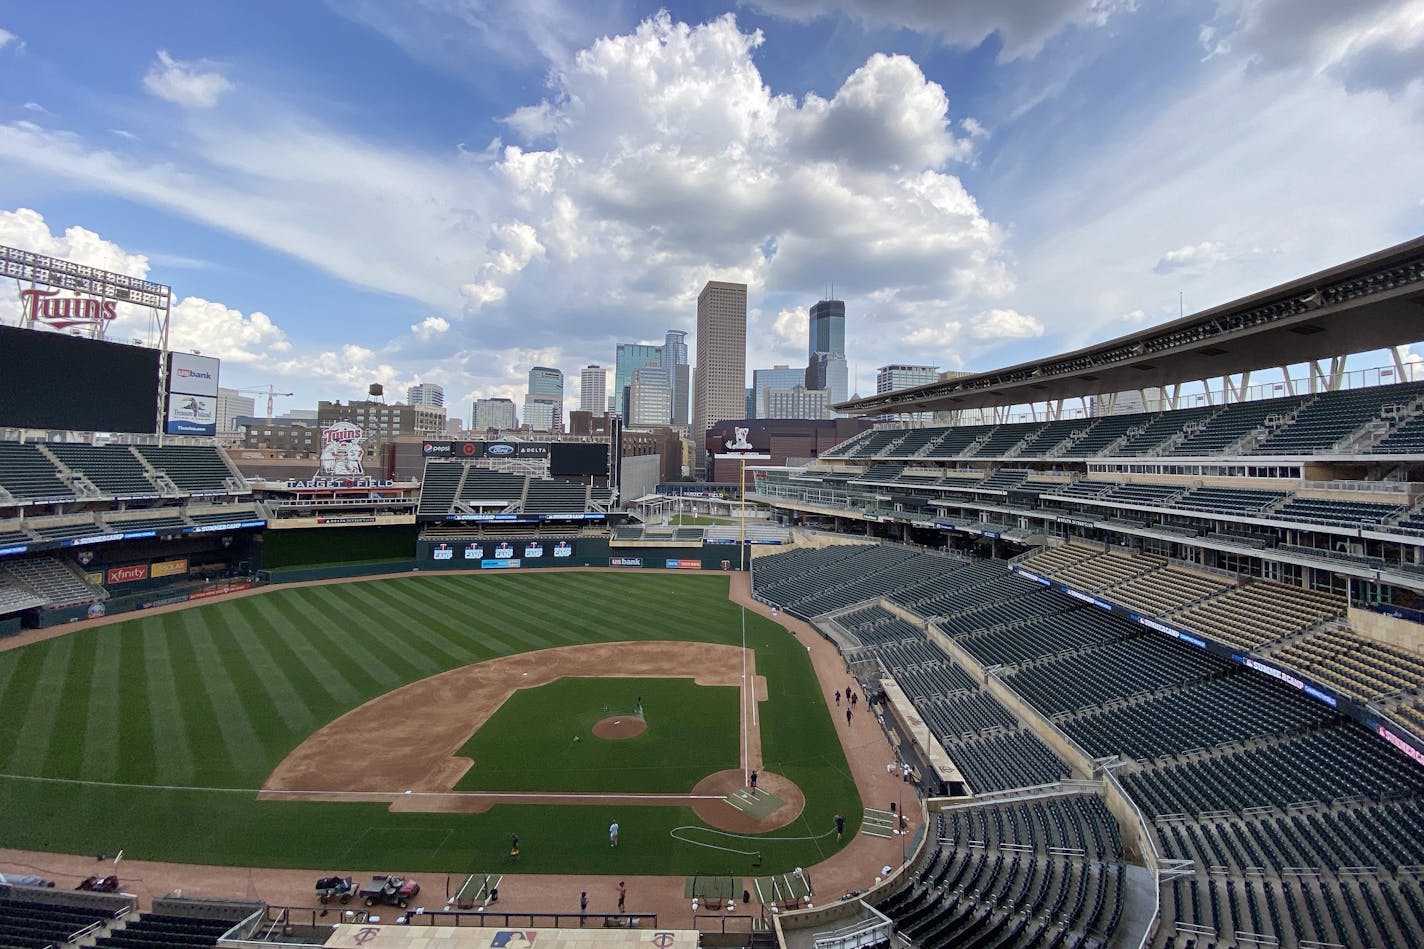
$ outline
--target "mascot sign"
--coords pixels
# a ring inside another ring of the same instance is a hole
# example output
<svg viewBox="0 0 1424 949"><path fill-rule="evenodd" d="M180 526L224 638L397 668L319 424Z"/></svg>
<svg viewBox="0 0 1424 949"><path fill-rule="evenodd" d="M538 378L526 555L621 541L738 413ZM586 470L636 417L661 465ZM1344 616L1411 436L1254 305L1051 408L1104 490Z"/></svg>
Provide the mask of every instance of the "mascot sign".
<svg viewBox="0 0 1424 949"><path fill-rule="evenodd" d="M320 474L329 477L360 475L364 474L362 442L364 438L364 430L350 422L339 421L322 431L322 449L320 457Z"/></svg>

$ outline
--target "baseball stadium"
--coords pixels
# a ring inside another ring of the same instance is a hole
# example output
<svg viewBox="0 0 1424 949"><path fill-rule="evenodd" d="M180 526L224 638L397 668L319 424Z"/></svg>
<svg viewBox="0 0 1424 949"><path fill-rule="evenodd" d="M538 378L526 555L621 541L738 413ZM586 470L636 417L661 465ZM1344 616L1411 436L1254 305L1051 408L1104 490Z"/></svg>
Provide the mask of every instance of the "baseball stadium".
<svg viewBox="0 0 1424 949"><path fill-rule="evenodd" d="M215 359L105 340L105 313L143 307L167 337L169 287L4 247L0 266L33 300L19 326L0 326L0 372L9 383L0 432L0 946L20 949L311 946L418 949L586 946L721 947L1380 947L1424 944L1424 382L1403 352L1424 326L1424 237L1180 319L1050 358L843 403L840 412L883 420L812 458L773 464L754 425L733 419L748 453L722 451L718 470L738 470L725 521L669 524L620 490L621 442L436 441L369 455L359 423L324 428L320 471L260 471L203 426L221 371ZM106 381L113 398L78 405L43 398L25 382L54 364ZM1380 354L1376 368L1345 372L1346 356Z"/></svg>

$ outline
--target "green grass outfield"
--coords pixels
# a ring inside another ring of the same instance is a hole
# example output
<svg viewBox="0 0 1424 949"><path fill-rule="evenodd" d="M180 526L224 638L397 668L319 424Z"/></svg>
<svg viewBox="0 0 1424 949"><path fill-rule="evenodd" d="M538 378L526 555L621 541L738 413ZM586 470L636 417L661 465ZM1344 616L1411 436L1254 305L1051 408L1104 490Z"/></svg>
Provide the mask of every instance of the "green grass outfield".
<svg viewBox="0 0 1424 949"><path fill-rule="evenodd" d="M456 785L455 790L523 791L616 791L636 793L686 793L710 773L739 767L739 689L731 686L699 686L690 678L571 678L528 689L519 689L457 753L475 763ZM640 695L648 712L646 730L640 735L614 741L593 737L592 726L609 715L605 707L628 716Z"/></svg>
<svg viewBox="0 0 1424 949"><path fill-rule="evenodd" d="M521 835L520 872L740 874L749 870L748 858L673 840L669 830L700 823L689 808L500 805L481 815L391 814L384 805L256 801L255 791L280 760L318 728L373 697L440 671L519 652L585 642L662 639L740 643L742 611L727 600L727 577L543 571L517 574L409 577L287 589L89 629L0 654L0 846L75 853L124 852L131 858L236 865L457 872L503 868L509 833ZM701 836L711 842L765 854L761 873L813 864L837 848L829 831L837 811L857 825L862 808L804 646L775 624L747 612L747 639L770 686L770 701L761 704L764 766L797 782L808 797L802 818L767 837L816 839L748 842ZM607 847L607 826L615 817L621 825L621 847ZM381 734L351 734L353 756Z"/></svg>

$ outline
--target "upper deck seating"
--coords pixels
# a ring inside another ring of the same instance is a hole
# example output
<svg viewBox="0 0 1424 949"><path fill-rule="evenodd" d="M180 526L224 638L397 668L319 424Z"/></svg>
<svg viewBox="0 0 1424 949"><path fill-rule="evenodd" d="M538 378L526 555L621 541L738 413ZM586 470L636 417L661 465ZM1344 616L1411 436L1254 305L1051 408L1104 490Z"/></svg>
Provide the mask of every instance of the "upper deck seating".
<svg viewBox="0 0 1424 949"><path fill-rule="evenodd" d="M227 483L235 477L215 447L208 446L172 445L160 447L154 446L136 446L136 450L154 467L165 474L183 493L198 494L227 493L230 489Z"/></svg>
<svg viewBox="0 0 1424 949"><path fill-rule="evenodd" d="M102 492L118 497L155 496L159 494L157 487L150 481L139 459L128 446L113 445L99 446L77 443L51 443L46 446L66 467L82 474Z"/></svg>
<svg viewBox="0 0 1424 949"><path fill-rule="evenodd" d="M1211 455L1220 453L1251 432L1277 418L1283 417L1295 411L1306 401L1306 397L1286 397L1274 399L1233 403L1221 409L1198 430L1185 438L1168 453L1173 456Z"/></svg>
<svg viewBox="0 0 1424 949"><path fill-rule="evenodd" d="M1126 435L1130 429L1147 424L1152 415L1135 413L1129 414L1105 416L1092 421L1092 425L1083 436L1060 454L1063 458L1086 458L1098 455L1108 450L1110 446Z"/></svg>
<svg viewBox="0 0 1424 949"><path fill-rule="evenodd" d="M35 445L27 443L0 442L0 486L17 500L40 502L74 499L75 492L61 480L57 470Z"/></svg>

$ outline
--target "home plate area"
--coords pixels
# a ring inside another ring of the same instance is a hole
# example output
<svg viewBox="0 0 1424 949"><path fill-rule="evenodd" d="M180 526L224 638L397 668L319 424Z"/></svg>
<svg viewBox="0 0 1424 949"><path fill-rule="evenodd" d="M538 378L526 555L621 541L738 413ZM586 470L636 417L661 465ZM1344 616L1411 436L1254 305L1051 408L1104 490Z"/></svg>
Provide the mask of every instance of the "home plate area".
<svg viewBox="0 0 1424 949"><path fill-rule="evenodd" d="M733 807L756 820L764 819L785 803L782 799L762 788L739 788L726 796L725 800Z"/></svg>

